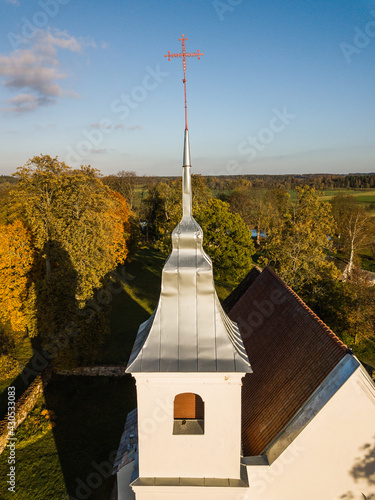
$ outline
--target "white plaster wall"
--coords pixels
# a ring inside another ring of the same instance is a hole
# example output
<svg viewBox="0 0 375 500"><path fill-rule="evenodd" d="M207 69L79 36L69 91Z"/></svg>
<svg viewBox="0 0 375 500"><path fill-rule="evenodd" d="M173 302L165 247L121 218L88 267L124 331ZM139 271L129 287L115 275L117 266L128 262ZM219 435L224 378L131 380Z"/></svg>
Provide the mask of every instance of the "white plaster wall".
<svg viewBox="0 0 375 500"><path fill-rule="evenodd" d="M214 500L239 500L243 497L242 488L225 488L203 487L154 487L136 487L136 499L139 500ZM273 500L278 500L277 497Z"/></svg>
<svg viewBox="0 0 375 500"><path fill-rule="evenodd" d="M137 385L139 444L139 477L157 477L240 478L241 422L241 380L244 374L195 374L147 374L135 374ZM176 394L190 392L200 395L204 402L204 435L173 435L173 404Z"/></svg>
<svg viewBox="0 0 375 500"><path fill-rule="evenodd" d="M236 500L362 500L375 500L375 389L363 368L359 367L350 377L285 451L269 466L247 466L250 485L248 492ZM359 464L358 473L366 464L366 454L369 455L366 471L362 470L363 474L371 475L370 479L354 477L354 467Z"/></svg>

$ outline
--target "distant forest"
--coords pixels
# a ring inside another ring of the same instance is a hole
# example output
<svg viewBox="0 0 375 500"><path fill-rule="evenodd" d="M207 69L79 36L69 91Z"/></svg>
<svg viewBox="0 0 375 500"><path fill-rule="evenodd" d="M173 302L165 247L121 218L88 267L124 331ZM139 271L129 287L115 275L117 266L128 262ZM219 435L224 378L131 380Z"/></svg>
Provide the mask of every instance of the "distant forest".
<svg viewBox="0 0 375 500"><path fill-rule="evenodd" d="M348 189L351 188L375 188L375 173L368 174L349 174L345 175L337 174L305 174L299 175L295 174L283 175L255 175L221 176L216 177L208 176L207 181L209 185L212 189L222 189L222 183L229 183L243 179L251 182L253 188L279 188L283 187L288 190L304 185L308 185L318 190L342 188Z"/></svg>
<svg viewBox="0 0 375 500"><path fill-rule="evenodd" d="M231 175L203 176L205 183L211 190L220 191L235 189L245 181L250 184L252 188L284 188L288 190L292 190L299 186L307 185L313 187L317 190L340 189L371 189L375 188L375 173L368 173L364 174L358 173L348 174L310 174L254 175L249 174L239 175ZM171 181L180 176L138 176L134 179L137 185L147 185L157 183L163 181ZM103 180L109 179L113 176L107 176Z"/></svg>
<svg viewBox="0 0 375 500"><path fill-rule="evenodd" d="M253 188L284 188L288 190L292 190L299 186L308 185L318 190L337 189L375 189L375 173L351 173L349 174L303 174L267 175L250 175L252 174L236 175L202 176L205 180L206 185L213 190L223 191L235 188L237 184L244 180L250 182ZM178 176L148 176L135 176L134 180L138 185L151 184L162 181L174 180ZM6 175L0 175L0 190L18 182L15 177ZM114 176L104 176L104 180Z"/></svg>

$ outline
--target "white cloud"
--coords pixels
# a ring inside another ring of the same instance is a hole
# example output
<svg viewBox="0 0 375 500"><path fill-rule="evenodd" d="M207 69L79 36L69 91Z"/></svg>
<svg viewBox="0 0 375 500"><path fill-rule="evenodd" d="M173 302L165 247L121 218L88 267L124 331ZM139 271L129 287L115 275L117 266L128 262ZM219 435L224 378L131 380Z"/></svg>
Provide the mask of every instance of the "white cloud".
<svg viewBox="0 0 375 500"><path fill-rule="evenodd" d="M125 127L125 125L123 124L119 124L103 123L95 122L97 123L93 123L89 126L92 128L100 129L111 130L124 129Z"/></svg>
<svg viewBox="0 0 375 500"><path fill-rule="evenodd" d="M6 2L16 6L19 6L20 4L20 0L6 0Z"/></svg>
<svg viewBox="0 0 375 500"><path fill-rule="evenodd" d="M112 124L110 123L106 124L98 122L97 123L93 123L89 126L92 128L101 129L115 130L119 129L131 131L137 130L141 130L142 126L138 124L136 125L130 126L126 126L123 124Z"/></svg>
<svg viewBox="0 0 375 500"><path fill-rule="evenodd" d="M57 124L55 123L46 123L48 124L40 125L35 125L35 130L44 130L53 129L57 127Z"/></svg>
<svg viewBox="0 0 375 500"><path fill-rule="evenodd" d="M93 42L76 38L70 35L65 31L56 30L52 31L49 29L45 31L40 30L28 48L24 50L16 50L8 55L0 55L0 76L3 80L3 86L20 93L7 101L8 106L2 109L6 111L19 112L32 111L38 107L55 103L59 97L77 97L76 93L63 89L60 82L68 77L61 69L58 57L58 50L65 50L76 53L81 52L85 46L93 46Z"/></svg>

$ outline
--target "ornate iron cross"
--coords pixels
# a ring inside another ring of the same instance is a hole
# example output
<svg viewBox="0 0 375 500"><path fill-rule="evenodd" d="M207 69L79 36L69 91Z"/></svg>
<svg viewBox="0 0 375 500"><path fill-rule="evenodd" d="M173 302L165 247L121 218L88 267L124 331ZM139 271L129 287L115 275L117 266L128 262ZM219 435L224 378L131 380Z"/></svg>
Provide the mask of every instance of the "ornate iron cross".
<svg viewBox="0 0 375 500"><path fill-rule="evenodd" d="M185 107L185 130L188 130L187 119L187 108L186 85L186 57L198 57L199 60L201 56L205 55L198 50L196 53L186 53L186 42L189 38L185 38L183 34L181 39L178 40L182 42L182 53L171 53L168 50L168 54L164 55L164 57L168 57L168 62L172 58L181 57L183 64L183 70L184 76L183 81L184 85Z"/></svg>

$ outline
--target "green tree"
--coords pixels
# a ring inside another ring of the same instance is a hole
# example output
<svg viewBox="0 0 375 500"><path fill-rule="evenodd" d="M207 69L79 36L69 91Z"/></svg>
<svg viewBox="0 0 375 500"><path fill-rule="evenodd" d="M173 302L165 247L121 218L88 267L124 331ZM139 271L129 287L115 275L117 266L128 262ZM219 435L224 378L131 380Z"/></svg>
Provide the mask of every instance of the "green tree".
<svg viewBox="0 0 375 500"><path fill-rule="evenodd" d="M240 216L231 212L228 204L219 200L212 198L209 190L201 176L192 176L192 186L193 198L192 203L193 215L204 231L204 249L212 259L215 278L224 281L234 284L250 269L252 264L251 257L254 253L254 247L249 230ZM182 213L182 205L181 180L170 183L159 183L151 188L147 199L149 222L156 245L163 253L168 253L171 248L171 233L181 219Z"/></svg>
<svg viewBox="0 0 375 500"><path fill-rule="evenodd" d="M252 256L255 251L250 231L242 219L239 214L233 214L230 210L228 204L217 199L209 199L207 204L200 207L196 214L196 219L202 228L204 234L204 238L203 242L205 251L212 258L215 279L232 284L238 283L252 267Z"/></svg>

